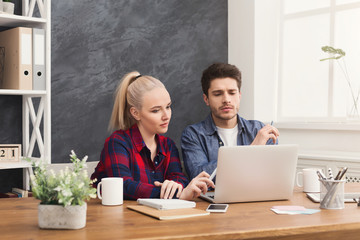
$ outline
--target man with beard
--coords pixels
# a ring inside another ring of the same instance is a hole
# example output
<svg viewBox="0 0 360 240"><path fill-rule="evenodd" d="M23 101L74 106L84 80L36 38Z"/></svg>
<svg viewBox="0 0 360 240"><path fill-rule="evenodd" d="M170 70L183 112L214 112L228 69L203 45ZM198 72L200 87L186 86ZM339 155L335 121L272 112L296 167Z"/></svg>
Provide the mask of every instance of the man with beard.
<svg viewBox="0 0 360 240"><path fill-rule="evenodd" d="M277 144L277 139L279 135L279 131L272 125L265 125L261 122L256 120L246 120L238 115L241 96L241 73L237 67L231 64L219 63L215 63L210 66L203 72L201 80L204 101L211 111L207 118L201 122L186 127L182 135L181 142L184 164L188 175L191 179L198 175L200 172L205 171L210 174L215 170L217 165L218 149L222 146L251 145Z"/></svg>

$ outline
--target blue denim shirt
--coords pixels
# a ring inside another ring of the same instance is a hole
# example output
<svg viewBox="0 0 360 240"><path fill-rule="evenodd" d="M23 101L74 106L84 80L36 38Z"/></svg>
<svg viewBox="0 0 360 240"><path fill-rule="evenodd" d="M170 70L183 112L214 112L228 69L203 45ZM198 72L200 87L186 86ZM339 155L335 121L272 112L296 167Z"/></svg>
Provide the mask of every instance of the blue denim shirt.
<svg viewBox="0 0 360 240"><path fill-rule="evenodd" d="M214 171L217 165L218 151L219 147L224 145L217 132L217 129L210 113L204 121L186 127L181 138L181 145L185 169L190 179L196 177L200 172L205 171L210 174ZM262 122L255 120L247 120L238 116L238 130L237 145L250 145L255 138L258 132L264 125ZM267 144L273 144L272 139L269 139Z"/></svg>

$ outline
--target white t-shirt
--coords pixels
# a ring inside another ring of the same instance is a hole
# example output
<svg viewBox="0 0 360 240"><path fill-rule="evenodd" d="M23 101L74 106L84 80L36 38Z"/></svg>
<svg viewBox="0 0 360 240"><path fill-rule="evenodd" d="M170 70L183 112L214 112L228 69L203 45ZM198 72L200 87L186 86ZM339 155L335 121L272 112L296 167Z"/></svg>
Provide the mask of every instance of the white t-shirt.
<svg viewBox="0 0 360 240"><path fill-rule="evenodd" d="M218 133L220 137L224 144L224 146L237 146L237 140L238 130L238 126L237 124L234 128L230 129L228 129L217 127Z"/></svg>

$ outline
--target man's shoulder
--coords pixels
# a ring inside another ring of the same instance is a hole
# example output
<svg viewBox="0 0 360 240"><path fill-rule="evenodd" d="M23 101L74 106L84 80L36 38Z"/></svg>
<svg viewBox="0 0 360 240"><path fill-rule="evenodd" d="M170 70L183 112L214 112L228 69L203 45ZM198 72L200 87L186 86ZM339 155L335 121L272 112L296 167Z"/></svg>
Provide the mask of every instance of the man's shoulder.
<svg viewBox="0 0 360 240"><path fill-rule="evenodd" d="M203 133L205 131L207 123L206 122L207 119L205 119L201 121L190 125L186 126L183 132L183 136L185 134L194 134Z"/></svg>
<svg viewBox="0 0 360 240"><path fill-rule="evenodd" d="M205 124L205 120L192 124L188 125L185 129L199 129L204 128Z"/></svg>
<svg viewBox="0 0 360 240"><path fill-rule="evenodd" d="M265 124L258 120L248 120L239 116L239 122L241 123L242 127L249 129L261 129Z"/></svg>

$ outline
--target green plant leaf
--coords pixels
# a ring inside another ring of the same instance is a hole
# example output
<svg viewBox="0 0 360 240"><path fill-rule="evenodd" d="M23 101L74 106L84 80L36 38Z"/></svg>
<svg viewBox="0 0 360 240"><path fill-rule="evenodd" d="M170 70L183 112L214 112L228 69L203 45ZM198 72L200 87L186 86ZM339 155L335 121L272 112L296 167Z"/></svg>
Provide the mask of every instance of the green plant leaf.
<svg viewBox="0 0 360 240"><path fill-rule="evenodd" d="M66 206L71 205L82 205L84 201L96 197L96 189L92 187L94 180L91 180L85 169L87 157L85 157L81 160L77 158L76 154L72 151L70 156L70 160L73 164L71 169L66 168L57 174L50 170L49 174L46 167L43 162L37 163L39 162L32 161L32 165L35 169L34 174L31 178L31 184L34 197L40 200L42 204L53 204Z"/></svg>
<svg viewBox="0 0 360 240"><path fill-rule="evenodd" d="M346 54L343 50L339 48L340 49L336 49L330 46L324 46L321 48L323 52L328 53L329 53L331 57L322 59L319 60L321 61L330 60L332 59L337 60L345 56Z"/></svg>

